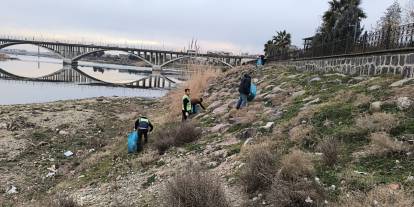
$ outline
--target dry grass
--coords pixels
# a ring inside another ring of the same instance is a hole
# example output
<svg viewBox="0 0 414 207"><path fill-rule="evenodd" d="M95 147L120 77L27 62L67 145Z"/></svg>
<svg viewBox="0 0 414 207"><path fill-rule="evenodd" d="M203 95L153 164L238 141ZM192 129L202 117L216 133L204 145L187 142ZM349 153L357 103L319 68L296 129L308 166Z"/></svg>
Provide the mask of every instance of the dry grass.
<svg viewBox="0 0 414 207"><path fill-rule="evenodd" d="M333 166L337 163L339 159L340 149L340 144L338 140L332 137L327 137L329 138L325 138L318 146L319 151L322 153L322 159L325 165L332 167Z"/></svg>
<svg viewBox="0 0 414 207"><path fill-rule="evenodd" d="M379 112L380 113L375 113L371 115L367 115L362 117L359 117L356 121L356 126L361 128L372 132L383 131L389 132L394 127L398 126L398 118L394 115L389 113Z"/></svg>
<svg viewBox="0 0 414 207"><path fill-rule="evenodd" d="M365 105L370 103L372 99L373 98L364 94L357 94L354 99L353 104L355 106L360 106Z"/></svg>
<svg viewBox="0 0 414 207"><path fill-rule="evenodd" d="M168 112L163 120L166 122L170 122L174 120L177 120L177 116L181 116L182 106L182 98L184 94L184 89L188 88L192 91L190 97L200 97L205 89L206 89L210 80L217 77L220 73L219 71L211 69L209 70L197 70L193 73L188 81L187 81L180 87L175 90L170 91L167 95L162 101L168 106Z"/></svg>
<svg viewBox="0 0 414 207"><path fill-rule="evenodd" d="M384 132L379 132L377 133L373 133L370 135L370 139L375 149L376 147L377 152L399 152L403 151L403 144L399 142L392 139L389 134L388 134Z"/></svg>
<svg viewBox="0 0 414 207"><path fill-rule="evenodd" d="M405 192L401 190L393 190L386 186L378 186L366 194L359 192L354 192L349 194L349 196L344 196L340 199L340 203L333 206L348 207L366 207L370 206L379 207L410 207L414 206L414 197Z"/></svg>
<svg viewBox="0 0 414 207"><path fill-rule="evenodd" d="M297 143L302 143L303 141L304 140L310 138L314 129L313 128L312 126L308 125L298 125L289 130L289 139Z"/></svg>
<svg viewBox="0 0 414 207"><path fill-rule="evenodd" d="M282 156L281 165L281 177L285 180L299 180L300 178L307 177L313 175L314 171L313 163L312 163L310 158L303 151L297 150L293 150L293 151L283 157Z"/></svg>
<svg viewBox="0 0 414 207"><path fill-rule="evenodd" d="M298 181L287 181L277 178L273 182L271 189L266 198L267 198L272 206L305 207L323 206L323 203L325 199L325 194L323 189L324 188L314 182L302 180ZM305 202L309 197L313 202Z"/></svg>
<svg viewBox="0 0 414 207"><path fill-rule="evenodd" d="M271 149L271 145L267 142L264 143L253 145L248 148L245 152L246 156L246 164L243 169L240 175L240 178L247 193L254 193L259 190L267 189L272 183L273 178L277 171L276 166L276 158L274 154Z"/></svg>
<svg viewBox="0 0 414 207"><path fill-rule="evenodd" d="M218 180L206 172L202 172L198 170L194 170L190 165L185 171L180 173L167 183L162 198L163 202L163 206L174 207L189 207L193 206L202 207L208 207L212 206L219 207L226 207L230 206L225 196L225 194Z"/></svg>
<svg viewBox="0 0 414 207"><path fill-rule="evenodd" d="M348 103L352 101L353 100L354 100L356 94L354 94L356 93L350 90L341 90L343 91L339 91L335 97L333 98L333 102L342 103Z"/></svg>
<svg viewBox="0 0 414 207"><path fill-rule="evenodd" d="M75 202L71 196L64 194L57 194L55 197L45 202L38 206L47 207L80 207L80 205Z"/></svg>
<svg viewBox="0 0 414 207"><path fill-rule="evenodd" d="M141 166L145 168L146 167L153 165L154 163L160 159L160 156L153 151L151 151L151 152L143 154L135 161L139 163L140 163Z"/></svg>
<svg viewBox="0 0 414 207"><path fill-rule="evenodd" d="M166 150L173 146L181 146L184 144L192 142L200 138L201 134L201 131L194 122L186 122L184 123L176 123L164 124L163 129L158 131L155 135L154 144L155 148L158 150L159 154L164 154Z"/></svg>

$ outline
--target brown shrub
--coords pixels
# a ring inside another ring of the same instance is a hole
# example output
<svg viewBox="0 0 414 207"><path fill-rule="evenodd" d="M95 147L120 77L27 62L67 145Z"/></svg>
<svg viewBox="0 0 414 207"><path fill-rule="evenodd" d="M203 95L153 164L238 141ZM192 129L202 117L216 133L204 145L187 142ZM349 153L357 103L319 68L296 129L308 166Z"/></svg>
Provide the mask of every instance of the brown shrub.
<svg viewBox="0 0 414 207"><path fill-rule="evenodd" d="M174 207L188 207L192 206L203 207L208 207L212 206L219 207L228 207L229 205L219 181L206 172L202 172L198 170L191 170L191 166L184 171L185 172L180 173L167 183L165 189L163 193L163 206Z"/></svg>
<svg viewBox="0 0 414 207"><path fill-rule="evenodd" d="M396 141L392 140L392 139L389 134L388 134L384 132L380 132L376 133L372 133L370 136L370 139L372 143L377 149L378 150L384 152L398 152L403 151L403 145L400 143Z"/></svg>
<svg viewBox="0 0 414 207"><path fill-rule="evenodd" d="M318 146L319 151L322 153L322 161L323 159L325 165L332 167L333 166L337 163L339 159L340 149L340 144L338 140L332 137L327 137L329 138L325 138Z"/></svg>
<svg viewBox="0 0 414 207"><path fill-rule="evenodd" d="M173 123L165 124L162 130L158 131L155 135L154 144L155 148L158 150L159 154L164 154L166 150L173 146L181 146L184 144L192 142L198 139L201 135L201 130L197 126L197 125L192 122L186 122L182 123Z"/></svg>
<svg viewBox="0 0 414 207"><path fill-rule="evenodd" d="M290 140L291 140L297 143L301 143L304 140L310 137L313 131L313 127L308 125L298 125L300 126L293 127L289 132L289 136Z"/></svg>
<svg viewBox="0 0 414 207"><path fill-rule="evenodd" d="M52 199L43 205L41 206L54 207L77 207L81 206L77 204L73 199L73 198L65 194L57 194L54 199Z"/></svg>
<svg viewBox="0 0 414 207"><path fill-rule="evenodd" d="M393 190L386 186L378 186L366 194L359 192L348 193L351 196L343 196L340 200L339 204L335 204L335 206L346 207L360 207L375 206L406 207L410 207L414 206L414 197L405 192L401 190Z"/></svg>
<svg viewBox="0 0 414 207"><path fill-rule="evenodd" d="M282 156L281 165L281 175L283 179L288 180L297 180L302 177L307 177L312 175L314 171L313 165L309 157L303 152L299 150L293 150L293 151L283 157Z"/></svg>
<svg viewBox="0 0 414 207"><path fill-rule="evenodd" d="M271 189L267 196L268 201L274 206L295 207L305 207L322 206L325 199L325 194L323 189L324 188L314 182L302 180L296 181L286 181L279 178L275 178L272 185Z"/></svg>
<svg viewBox="0 0 414 207"><path fill-rule="evenodd" d="M359 118L356 121L356 126L367 130L372 132L381 131L385 131L387 132L398 125L398 118L394 115L389 113L379 112L380 113L375 113L371 115L367 115Z"/></svg>
<svg viewBox="0 0 414 207"><path fill-rule="evenodd" d="M277 171L276 166L276 159L271 150L270 144L265 143L253 145L246 150L246 164L243 169L240 175L240 179L244 185L246 193L253 193L259 190L268 188L271 185L273 178Z"/></svg>
<svg viewBox="0 0 414 207"><path fill-rule="evenodd" d="M364 94L357 94L355 98L354 97L353 105L356 106L360 106L365 105L370 103L372 99L373 98Z"/></svg>

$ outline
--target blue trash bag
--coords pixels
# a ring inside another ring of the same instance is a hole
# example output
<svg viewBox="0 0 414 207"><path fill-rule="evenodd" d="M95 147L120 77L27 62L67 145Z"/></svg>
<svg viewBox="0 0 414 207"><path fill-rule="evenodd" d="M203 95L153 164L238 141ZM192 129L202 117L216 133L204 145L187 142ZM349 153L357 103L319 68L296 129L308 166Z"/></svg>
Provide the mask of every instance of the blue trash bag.
<svg viewBox="0 0 414 207"><path fill-rule="evenodd" d="M128 153L136 153L138 151L139 143L139 137L137 131L132 131L134 132L129 133L128 138Z"/></svg>
<svg viewBox="0 0 414 207"><path fill-rule="evenodd" d="M250 93L247 99L249 101L255 100L254 99L257 93L257 87L256 85L252 83L250 89Z"/></svg>

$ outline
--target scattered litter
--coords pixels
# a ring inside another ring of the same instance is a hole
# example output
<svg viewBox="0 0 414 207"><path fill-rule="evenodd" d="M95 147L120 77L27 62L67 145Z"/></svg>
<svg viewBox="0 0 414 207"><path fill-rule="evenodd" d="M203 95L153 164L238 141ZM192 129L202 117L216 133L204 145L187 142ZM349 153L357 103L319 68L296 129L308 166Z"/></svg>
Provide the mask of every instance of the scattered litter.
<svg viewBox="0 0 414 207"><path fill-rule="evenodd" d="M15 186L11 186L9 190L7 190L6 194L14 194L18 193L17 188Z"/></svg>
<svg viewBox="0 0 414 207"><path fill-rule="evenodd" d="M305 201L307 203L313 203L313 200L308 196Z"/></svg>
<svg viewBox="0 0 414 207"><path fill-rule="evenodd" d="M317 177L315 177L315 182L319 184L320 184L320 179Z"/></svg>
<svg viewBox="0 0 414 207"><path fill-rule="evenodd" d="M49 172L46 176L46 178L52 177L56 175L57 171L56 167L57 166L53 165L49 168L46 168L50 171Z"/></svg>
<svg viewBox="0 0 414 207"><path fill-rule="evenodd" d="M334 191L336 190L336 186L335 185L331 185L330 188L333 192Z"/></svg>
<svg viewBox="0 0 414 207"><path fill-rule="evenodd" d="M70 157L74 155L74 153L70 151L67 151L64 153L65 157Z"/></svg>
<svg viewBox="0 0 414 207"><path fill-rule="evenodd" d="M407 181L410 182L414 181L414 176L408 176Z"/></svg>
<svg viewBox="0 0 414 207"><path fill-rule="evenodd" d="M354 170L355 173L363 175L367 175L369 174L365 172L355 171Z"/></svg>
<svg viewBox="0 0 414 207"><path fill-rule="evenodd" d="M83 178L85 177L85 175L81 175L77 177L80 178L78 179Z"/></svg>
<svg viewBox="0 0 414 207"><path fill-rule="evenodd" d="M91 149L89 149L89 151L90 153L95 151L95 149L93 148Z"/></svg>
<svg viewBox="0 0 414 207"><path fill-rule="evenodd" d="M49 172L46 176L46 178L52 177L57 173L55 172Z"/></svg>

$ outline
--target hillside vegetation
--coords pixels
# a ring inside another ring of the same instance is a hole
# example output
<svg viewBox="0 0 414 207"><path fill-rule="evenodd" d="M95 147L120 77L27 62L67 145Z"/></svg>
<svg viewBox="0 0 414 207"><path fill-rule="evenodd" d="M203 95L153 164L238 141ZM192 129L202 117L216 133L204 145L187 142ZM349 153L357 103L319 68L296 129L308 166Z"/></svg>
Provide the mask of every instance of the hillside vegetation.
<svg viewBox="0 0 414 207"><path fill-rule="evenodd" d="M46 205L56 206L62 200L81 206L302 206L414 206L414 172L414 81L409 80L401 81L398 76L356 77L335 73L323 74L300 72L277 65L268 65L260 72L251 66L239 67L220 74L211 75L209 80L205 79L197 92L206 99L207 110L194 117L190 123L180 124L179 110L175 111L170 107L171 95L162 100L111 99L52 103L43 105L0 107L1 122L5 121L5 126L0 125L0 146L16 144L14 148L9 147L8 158L2 151L0 173L8 178L0 179L1 185L6 186L1 195L0 200L6 205ZM143 152L131 156L126 153L126 134L131 128L135 117L145 113L152 119L156 128ZM249 72L258 86L258 97L241 110L235 110L240 77ZM64 122L51 118L43 120L52 113L61 114L72 112L79 115ZM35 110L43 122L29 119L29 122L19 121L18 117L29 116ZM17 127L25 126L25 132L11 132L8 122ZM65 158L62 154L66 148L76 152L73 158ZM53 177L44 178L53 163L57 171ZM17 186L18 193L8 194L9 186ZM50 123L60 122L65 125L59 126ZM41 165L29 164L33 160ZM172 93L180 96L181 91ZM48 107L55 110L45 111Z"/></svg>

